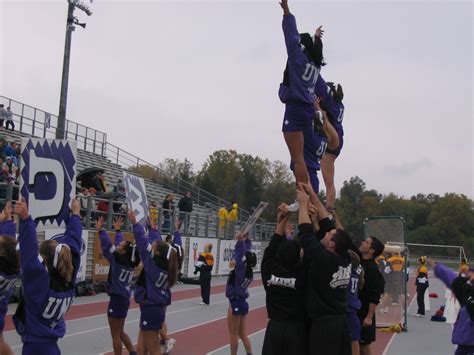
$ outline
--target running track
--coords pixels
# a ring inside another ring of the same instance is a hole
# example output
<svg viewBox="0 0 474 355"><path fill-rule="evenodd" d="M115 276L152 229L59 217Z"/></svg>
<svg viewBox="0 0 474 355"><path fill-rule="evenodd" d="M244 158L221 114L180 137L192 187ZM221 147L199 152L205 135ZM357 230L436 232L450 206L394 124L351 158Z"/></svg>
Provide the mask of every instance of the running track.
<svg viewBox="0 0 474 355"><path fill-rule="evenodd" d="M219 284L211 287L212 297L210 307L196 305L200 300L200 290L197 285L186 289L178 289L173 292L173 304L169 307L167 318L169 333L177 341L172 353L180 355L206 354L229 344L226 316L227 301L224 294L225 290L224 279L214 281ZM63 339L60 344L64 354L71 354L75 355L104 353L111 354L111 341L106 320L107 301L98 301L85 304L79 304L73 305L66 316L66 320L75 320L74 327L79 327L81 331L76 332L68 326L67 342ZM257 333L266 328L267 318L264 300L264 291L260 280L255 280L251 286L249 303L251 309L247 318L247 334ZM127 322L126 330L132 339L136 339L139 313L137 304L132 301ZM374 354L382 354L393 337L392 333L377 332L377 341L374 348ZM7 318L5 330L6 339L14 348L15 353L21 353L21 345L18 340L14 344L10 339L15 334L10 314ZM93 342L102 344L103 351L96 346L92 346ZM93 320L94 324L87 328L87 324ZM411 298L413 298L414 290L410 289ZM96 325L99 320L101 327ZM76 343L81 344L80 349Z"/></svg>

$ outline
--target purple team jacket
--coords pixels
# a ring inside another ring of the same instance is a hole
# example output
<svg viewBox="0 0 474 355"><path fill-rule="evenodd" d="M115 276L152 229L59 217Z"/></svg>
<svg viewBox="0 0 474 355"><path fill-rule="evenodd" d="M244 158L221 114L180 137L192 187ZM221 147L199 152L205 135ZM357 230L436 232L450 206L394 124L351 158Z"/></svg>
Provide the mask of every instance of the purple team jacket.
<svg viewBox="0 0 474 355"><path fill-rule="evenodd" d="M146 279L146 290L143 286L136 285L134 292L134 296L137 303L142 304L152 304L164 306L168 306L171 302L171 294L168 281L168 272L157 266L152 254L152 248L148 238L157 238L157 235L150 233L150 237L146 237L144 229L140 224L135 224L133 227L133 231L144 270Z"/></svg>
<svg viewBox="0 0 474 355"><path fill-rule="evenodd" d="M338 101L333 98L330 92L330 89L324 79L320 74L316 83L316 96L320 97L321 103L321 107L328 113L328 117L331 123L339 135L342 136L344 135L343 127L342 125L344 113L344 107L343 103Z"/></svg>
<svg viewBox="0 0 474 355"><path fill-rule="evenodd" d="M107 232L102 229L99 233L100 242L103 256L109 261L110 268L109 277L106 286L108 296L109 295L117 295L128 298L131 296L131 288L134 271L134 267L129 267L122 265L116 261L114 254L117 245L119 245L123 239L122 233L118 232L116 235L115 244L112 244L111 240Z"/></svg>
<svg viewBox="0 0 474 355"><path fill-rule="evenodd" d="M82 228L79 216L73 215L69 221L65 233L60 242L66 244L70 247L73 258L74 275L71 287L65 291L56 291L50 288L50 275L40 255L35 224L31 217L20 221L19 241L20 247L20 262L22 277L24 304L24 323L20 317L15 316L14 321L16 329L21 336L23 342L55 342L65 334L66 328L64 320L64 316L74 300L75 294L75 279L80 266L80 255Z"/></svg>
<svg viewBox="0 0 474 355"><path fill-rule="evenodd" d="M315 91L315 87L320 71L320 67L316 66L313 62L309 60L300 44L300 35L298 31L294 15L290 14L283 17L282 25L284 34L288 57L289 81L289 86L280 83L279 96L282 103L299 102L305 104L313 105L316 97Z"/></svg>
<svg viewBox="0 0 474 355"><path fill-rule="evenodd" d="M470 318L468 312L464 306L459 310L458 316L454 325L452 337L452 343L457 345L470 346L474 346L474 322ZM442 263L437 263L434 269L435 274L447 287L451 289L453 282L457 277L456 273Z"/></svg>
<svg viewBox="0 0 474 355"><path fill-rule="evenodd" d="M360 264L357 268L352 267L351 272L350 282L347 291L347 306L346 313L357 312L361 307L361 302L358 296L359 282L359 276L362 271L362 267Z"/></svg>
<svg viewBox="0 0 474 355"><path fill-rule="evenodd" d="M246 274L246 267L244 259L246 251L250 251L252 246L250 240L246 239L245 242L242 240L236 242L235 249L235 260L236 264L235 268L230 274L234 273L235 276L229 275L226 286L226 297L230 299L246 299L249 295L248 291L248 287L253 280L253 278L247 278L245 274Z"/></svg>
<svg viewBox="0 0 474 355"><path fill-rule="evenodd" d="M19 273L7 274L0 269L0 310L6 309L13 290L12 288L16 281L18 277ZM12 220L8 220L0 224L0 235L10 237L14 239L16 238L16 224ZM4 314L0 314L0 317L5 315Z"/></svg>

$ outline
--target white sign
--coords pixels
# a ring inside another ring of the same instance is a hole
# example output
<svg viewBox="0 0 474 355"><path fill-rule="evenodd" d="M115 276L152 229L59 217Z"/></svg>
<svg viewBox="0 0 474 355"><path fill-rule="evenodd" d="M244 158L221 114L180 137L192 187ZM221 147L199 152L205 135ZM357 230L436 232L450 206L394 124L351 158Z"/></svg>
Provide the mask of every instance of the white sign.
<svg viewBox="0 0 474 355"><path fill-rule="evenodd" d="M219 266L218 271L219 275L224 275L229 274L230 270L229 265L229 261L234 260L235 258L235 250L236 240L221 240L220 243L219 262Z"/></svg>
<svg viewBox="0 0 474 355"><path fill-rule="evenodd" d="M241 230L242 233L246 233L250 231L257 221L265 209L268 205L268 203L264 202L260 202L259 204L252 214L249 218L244 225Z"/></svg>
<svg viewBox="0 0 474 355"><path fill-rule="evenodd" d="M127 203L129 210L134 212L136 217L137 222L145 227L147 226L149 218L148 217L149 211L147 199L144 179L128 173L127 174L124 170L123 174Z"/></svg>
<svg viewBox="0 0 474 355"><path fill-rule="evenodd" d="M192 278L199 276L199 273L195 275L194 273L195 267L194 267L201 253L204 252L204 248L206 244L211 243L212 245L212 249L211 253L213 254L214 258L214 266L212 272L213 275L217 275L217 266L216 268L217 260L216 256L217 248L217 239L203 238L197 238L193 237L189 239L188 262L188 271L187 276Z"/></svg>
<svg viewBox="0 0 474 355"><path fill-rule="evenodd" d="M69 217L71 200L75 197L76 181L76 142L64 140L53 140L33 138L23 138L21 156L22 164L20 172L21 179L20 190L21 195L27 202L30 215L37 225L39 230L66 226L64 222Z"/></svg>
<svg viewBox="0 0 474 355"><path fill-rule="evenodd" d="M80 253L81 255L81 261L76 280L77 283L84 281L86 276L87 257L88 243L88 230L82 230L82 241ZM55 239L59 239L63 237L65 231L64 227L60 229L49 229L45 231L45 240Z"/></svg>

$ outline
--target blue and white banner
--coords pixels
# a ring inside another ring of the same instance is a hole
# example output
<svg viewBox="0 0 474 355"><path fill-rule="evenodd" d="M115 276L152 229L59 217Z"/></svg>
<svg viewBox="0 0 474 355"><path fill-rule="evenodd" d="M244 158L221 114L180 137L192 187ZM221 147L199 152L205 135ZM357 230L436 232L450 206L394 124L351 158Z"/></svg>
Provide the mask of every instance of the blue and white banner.
<svg viewBox="0 0 474 355"><path fill-rule="evenodd" d="M27 202L30 214L40 230L60 227L64 227L69 217L71 202L75 195L76 179L76 142L63 140L53 140L33 138L23 138L21 156L22 161L20 173L21 177L20 191L21 195Z"/></svg>
<svg viewBox="0 0 474 355"><path fill-rule="evenodd" d="M138 223L144 226L146 226L148 222L148 218L149 211L144 180L143 178L124 172L123 173L123 178L125 189L128 208L129 210L134 211Z"/></svg>
<svg viewBox="0 0 474 355"><path fill-rule="evenodd" d="M82 240L80 252L81 258L81 263L76 278L76 282L80 282L85 281L86 273L87 261L88 239L88 231L83 229L82 234ZM45 240L49 240L52 239L61 242L65 231L65 227L60 229L50 229L45 231Z"/></svg>

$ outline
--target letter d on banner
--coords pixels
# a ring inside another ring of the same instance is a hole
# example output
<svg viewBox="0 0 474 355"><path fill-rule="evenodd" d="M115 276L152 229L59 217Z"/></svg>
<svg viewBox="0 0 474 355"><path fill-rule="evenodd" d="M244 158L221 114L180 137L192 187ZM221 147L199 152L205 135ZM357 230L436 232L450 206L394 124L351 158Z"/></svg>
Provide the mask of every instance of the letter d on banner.
<svg viewBox="0 0 474 355"><path fill-rule="evenodd" d="M46 229L64 226L69 216L70 210L70 204L75 195L76 175L76 142L71 142L64 140L51 140L31 138L22 138L22 159L20 192L22 197L27 201L30 214L38 227Z"/></svg>

